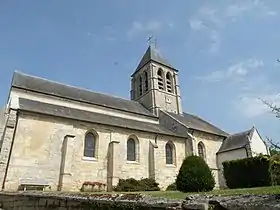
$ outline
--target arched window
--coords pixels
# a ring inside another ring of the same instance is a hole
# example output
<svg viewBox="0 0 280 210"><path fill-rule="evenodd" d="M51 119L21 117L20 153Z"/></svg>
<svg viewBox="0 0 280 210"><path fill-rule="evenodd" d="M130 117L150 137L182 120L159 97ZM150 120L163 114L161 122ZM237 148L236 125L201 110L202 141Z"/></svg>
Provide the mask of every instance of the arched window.
<svg viewBox="0 0 280 210"><path fill-rule="evenodd" d="M141 96L143 92L142 87L142 76L139 76L139 96Z"/></svg>
<svg viewBox="0 0 280 210"><path fill-rule="evenodd" d="M205 147L203 143L201 142L199 142L198 145L198 155L204 159L205 159L206 155L205 154Z"/></svg>
<svg viewBox="0 0 280 210"><path fill-rule="evenodd" d="M169 71L166 75L166 82L167 90L168 92L173 93L173 88L172 77Z"/></svg>
<svg viewBox="0 0 280 210"><path fill-rule="evenodd" d="M173 143L169 142L167 142L165 146L166 160L166 164L174 164L175 162L175 148Z"/></svg>
<svg viewBox="0 0 280 210"><path fill-rule="evenodd" d="M136 143L134 139L130 138L129 138L127 142L127 160L130 161L136 161Z"/></svg>
<svg viewBox="0 0 280 210"><path fill-rule="evenodd" d="M90 132L85 135L84 144L84 157L96 157L96 135L91 132Z"/></svg>
<svg viewBox="0 0 280 210"><path fill-rule="evenodd" d="M158 87L160 90L164 90L163 81L163 72L161 68L160 68L157 73L158 81Z"/></svg>
<svg viewBox="0 0 280 210"><path fill-rule="evenodd" d="M144 75L144 91L147 92L148 90L148 74L145 70Z"/></svg>

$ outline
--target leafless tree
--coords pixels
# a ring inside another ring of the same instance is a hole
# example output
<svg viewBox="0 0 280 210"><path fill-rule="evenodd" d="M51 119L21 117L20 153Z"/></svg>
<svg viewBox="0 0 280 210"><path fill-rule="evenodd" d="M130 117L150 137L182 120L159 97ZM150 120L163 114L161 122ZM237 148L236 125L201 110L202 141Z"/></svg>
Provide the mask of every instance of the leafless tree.
<svg viewBox="0 0 280 210"><path fill-rule="evenodd" d="M277 118L280 118L280 107L278 107L272 103L269 102L262 99L260 99L272 112ZM270 146L270 150L273 150L274 152L275 154L275 152L280 153L280 145L271 139L272 138L266 137L266 139Z"/></svg>

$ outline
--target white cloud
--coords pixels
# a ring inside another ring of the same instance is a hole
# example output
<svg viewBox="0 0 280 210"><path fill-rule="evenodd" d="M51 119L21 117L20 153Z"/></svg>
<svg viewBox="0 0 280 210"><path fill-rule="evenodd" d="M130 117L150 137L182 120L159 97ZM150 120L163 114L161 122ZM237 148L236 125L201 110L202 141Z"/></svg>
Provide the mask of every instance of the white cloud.
<svg viewBox="0 0 280 210"><path fill-rule="evenodd" d="M265 63L261 60L253 59L248 59L248 60L237 63L230 66L225 70L223 71L214 71L207 75L198 77L196 78L205 82L213 82L228 81L239 82L244 80L246 76L254 70L259 68L263 66L264 64Z"/></svg>
<svg viewBox="0 0 280 210"><path fill-rule="evenodd" d="M110 26L105 26L98 32L100 33L95 33L89 32L88 31L87 36L92 37L95 39L101 40L99 39L105 39L107 41L112 42L117 40L117 38L115 34L116 34L116 31L112 26L108 25Z"/></svg>
<svg viewBox="0 0 280 210"><path fill-rule="evenodd" d="M202 20L196 19L192 19L190 20L189 21L190 27L194 30L201 30L207 28L204 24Z"/></svg>
<svg viewBox="0 0 280 210"><path fill-rule="evenodd" d="M238 83L233 87L237 91L238 97L233 97L232 103L235 111L234 113L242 114L246 118L259 118L267 116L268 113L271 114L271 109L265 104L264 104L262 100L266 101L273 104L273 105L280 106L280 93L277 89L277 84L273 84L269 76L266 71L251 71L254 69L264 66L263 61L256 60L250 59L246 64L246 65L250 71L247 71L247 75L244 79L244 83ZM236 65L232 70L232 71L241 73L244 65Z"/></svg>
<svg viewBox="0 0 280 210"><path fill-rule="evenodd" d="M194 16L190 18L189 23L190 28L194 31L199 31L204 30L204 36L210 37L210 42L207 51L211 54L216 54L219 52L222 45L221 38L222 36L220 32L223 27L230 23L230 21L235 21L241 18L242 16L250 14L256 17L261 17L276 16L278 13L267 6L264 1L258 0L236 0L234 4L230 4L224 7L225 8L215 9L207 7L198 10L198 11Z"/></svg>
<svg viewBox="0 0 280 210"><path fill-rule="evenodd" d="M133 22L131 28L128 30L127 35L127 36L131 38L132 37L136 36L143 33L149 33L151 34L156 32L162 29L163 25L163 23L155 20L153 20L146 23L143 23L136 21ZM169 22L169 27L171 26Z"/></svg>
<svg viewBox="0 0 280 210"><path fill-rule="evenodd" d="M243 96L234 102L234 105L238 112L243 114L246 118L253 118L260 117L266 114L271 113L271 109L260 100L261 99L273 104L273 105L280 106L280 93L269 93L263 94L258 93L251 95L247 96Z"/></svg>
<svg viewBox="0 0 280 210"><path fill-rule="evenodd" d="M208 37L209 39L209 45L207 49L207 51L211 54L218 54L221 46L221 37L218 31L218 28L222 26L222 23L217 14L217 10L210 8L203 8L199 10L198 14L190 19L189 22L190 28L194 31L199 31L204 30L204 34L203 35Z"/></svg>
<svg viewBox="0 0 280 210"><path fill-rule="evenodd" d="M249 11L254 9L260 5L260 2L258 1L248 1L244 0L241 2L239 2L235 4L229 5L225 10L225 16L228 17L232 18L236 18Z"/></svg>
<svg viewBox="0 0 280 210"><path fill-rule="evenodd" d="M214 30L214 31L211 32L210 37L210 44L209 51L211 54L215 54L219 53L219 50L221 46L221 37L219 33L218 32Z"/></svg>
<svg viewBox="0 0 280 210"><path fill-rule="evenodd" d="M237 3L229 5L225 10L225 17L232 19L230 20L235 20L243 15L246 15L252 12L251 14L257 17L272 16L278 15L277 14L277 12L269 8L265 3L265 1L257 0L238 0Z"/></svg>
<svg viewBox="0 0 280 210"><path fill-rule="evenodd" d="M204 24L209 25L207 24L212 25L212 24L219 27L220 26L222 26L222 21L218 13L220 12L216 9L211 8L207 7L204 8L200 9L198 15L202 20L203 20Z"/></svg>
<svg viewBox="0 0 280 210"><path fill-rule="evenodd" d="M275 11L267 11L266 15L267 13L267 16L277 16L279 14Z"/></svg>

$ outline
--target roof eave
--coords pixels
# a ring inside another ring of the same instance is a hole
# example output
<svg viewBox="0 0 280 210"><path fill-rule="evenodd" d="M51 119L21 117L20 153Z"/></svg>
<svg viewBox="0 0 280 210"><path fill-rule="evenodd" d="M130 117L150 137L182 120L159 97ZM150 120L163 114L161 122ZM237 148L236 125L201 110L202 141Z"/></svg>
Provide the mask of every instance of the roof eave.
<svg viewBox="0 0 280 210"><path fill-rule="evenodd" d="M14 109L14 110L19 112L21 111L29 113L42 114L40 115L52 116L54 117L67 119L74 120L78 120L72 117L63 116L59 116L52 114L48 114L40 112L34 111L29 110L21 108L17 108L19 109ZM162 135L175 137L180 138L187 138L187 136L176 135L174 132L174 135L162 132L156 132L148 131L148 133L158 134ZM126 128L124 129L135 130L147 132L146 130L142 129L136 129L130 128L126 126L121 126L115 125L112 127ZM89 123L99 124L108 126L110 124L106 123L98 123L85 120L80 120L79 118L79 121Z"/></svg>
<svg viewBox="0 0 280 210"><path fill-rule="evenodd" d="M236 150L244 148L245 149L246 149L246 145L242 146L234 148L224 150L220 151L219 151L215 154L219 154L227 152Z"/></svg>
<svg viewBox="0 0 280 210"><path fill-rule="evenodd" d="M25 88L12 84L12 88L15 88L27 91L31 91L32 92L41 94L49 96L52 96L60 98L74 101L88 104L95 105L101 107L112 109L124 112L130 113L147 117L154 119L158 119L158 117L154 115L154 116L146 114L134 112L120 109L113 107L90 102L82 100L78 100L71 98L63 96L58 95L56 94L52 94L40 91L37 91L29 88Z"/></svg>
<svg viewBox="0 0 280 210"><path fill-rule="evenodd" d="M223 137L227 137L230 135L228 134L229 135L221 134L217 133L203 130L200 130L196 128L190 127L187 128L197 131L202 132L203 132L214 135Z"/></svg>

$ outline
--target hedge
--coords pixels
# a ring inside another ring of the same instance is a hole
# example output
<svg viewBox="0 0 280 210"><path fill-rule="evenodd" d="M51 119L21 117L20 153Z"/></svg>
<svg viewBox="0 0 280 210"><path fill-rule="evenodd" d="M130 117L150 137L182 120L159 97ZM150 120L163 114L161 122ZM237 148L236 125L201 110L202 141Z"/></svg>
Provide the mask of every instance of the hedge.
<svg viewBox="0 0 280 210"><path fill-rule="evenodd" d="M280 162L278 161L273 161L272 159L270 167L271 177L271 185L280 185Z"/></svg>
<svg viewBox="0 0 280 210"><path fill-rule="evenodd" d="M276 185L280 183L280 163L276 161L271 160L268 156L259 156L248 158L223 162L223 172L226 183L229 188L243 188L260 187L265 186Z"/></svg>
<svg viewBox="0 0 280 210"><path fill-rule="evenodd" d="M166 191L177 191L176 183L173 183L169 185L166 189Z"/></svg>
<svg viewBox="0 0 280 210"><path fill-rule="evenodd" d="M146 191L159 191L160 189L158 185L160 185L153 179L149 178L145 178L138 180L137 180L133 178L129 178L127 179L119 179L119 181L117 185L114 189L114 191L121 192L127 192Z"/></svg>

